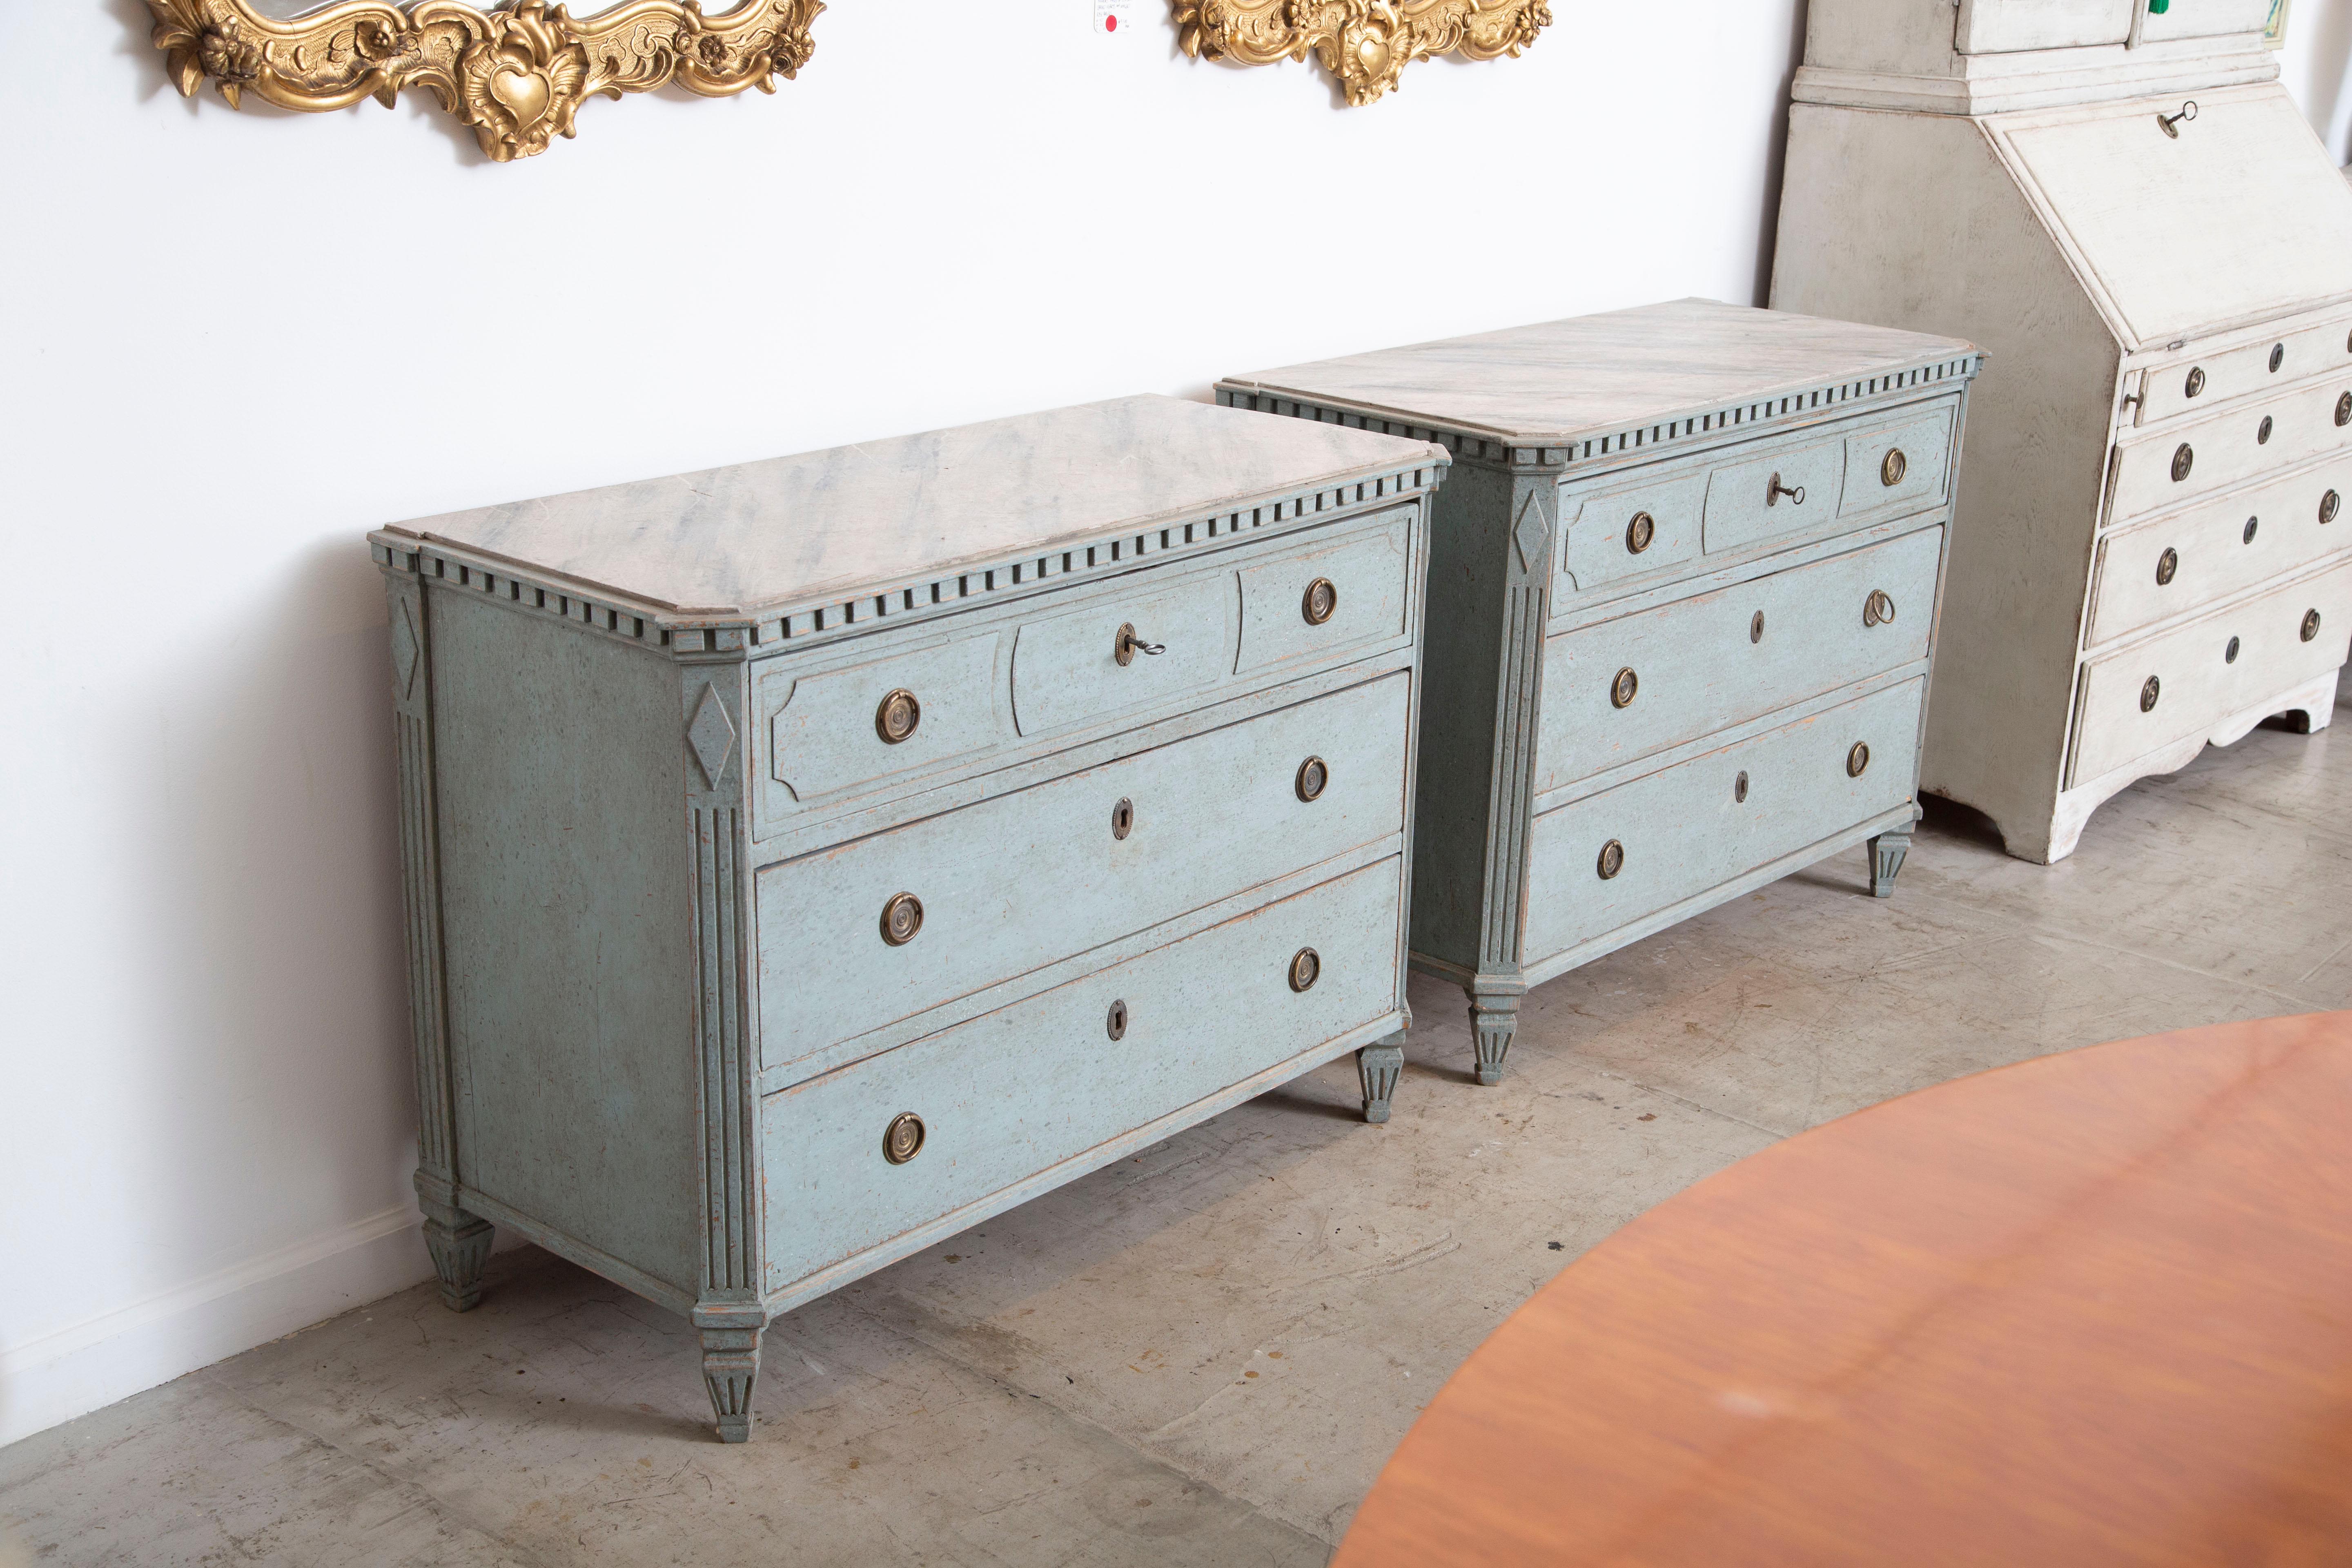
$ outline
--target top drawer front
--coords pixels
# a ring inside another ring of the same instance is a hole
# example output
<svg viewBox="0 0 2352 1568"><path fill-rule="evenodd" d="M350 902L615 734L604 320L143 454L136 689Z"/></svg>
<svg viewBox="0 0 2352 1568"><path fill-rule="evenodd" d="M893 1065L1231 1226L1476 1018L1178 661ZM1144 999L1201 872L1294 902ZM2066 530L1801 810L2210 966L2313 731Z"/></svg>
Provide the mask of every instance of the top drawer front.
<svg viewBox="0 0 2352 1568"><path fill-rule="evenodd" d="M1402 830L1409 672L1382 679L762 870L757 877L763 1066L779 1066L832 1044L1105 943ZM887 942L880 926L886 906L901 892L920 900L921 926L903 945ZM1309 755L1324 759L1328 782L1313 803L1300 800L1298 772ZM1115 837L1114 808L1122 799L1132 803L1126 837Z"/></svg>
<svg viewBox="0 0 2352 1568"><path fill-rule="evenodd" d="M1239 671L1246 674L1286 660L1320 658L1347 649L1396 638L1404 633L1410 598L1413 511L1408 508L1391 513L1369 531L1353 531L1329 542L1244 567L1240 573L1241 622ZM1318 584L1328 584L1328 596Z"/></svg>
<svg viewBox="0 0 2352 1568"><path fill-rule="evenodd" d="M2114 531L2103 539L2086 643L2095 646L2288 574L2352 545L2352 517L2343 516L2346 498L2352 495L2352 452L2275 483L2226 494L2179 514Z"/></svg>
<svg viewBox="0 0 2352 1568"><path fill-rule="evenodd" d="M2352 629L2352 564L2289 584L2101 658L2087 665L2070 788L2200 732L2270 698L2314 679L2347 661L2347 629Z"/></svg>
<svg viewBox="0 0 2352 1568"><path fill-rule="evenodd" d="M1861 523L1883 515L1895 516L1939 504L1947 489L1956 404L1947 403L1916 420L1848 436L1844 445L1844 479L1840 516Z"/></svg>
<svg viewBox="0 0 2352 1568"><path fill-rule="evenodd" d="M1093 722L1107 715L1173 701L1223 679L1232 670L1238 633L1238 606L1231 577L1219 573L1171 584L1147 580L1128 595L1103 598L1076 611L1024 624L1014 637L1013 687L1015 721L1025 738ZM1131 640L1122 661L1122 637Z"/></svg>
<svg viewBox="0 0 2352 1568"><path fill-rule="evenodd" d="M2261 478L2299 462L2352 446L2352 374L2337 382L2317 383L2159 431L2140 432L2119 447L2110 521L2120 522Z"/></svg>
<svg viewBox="0 0 2352 1568"><path fill-rule="evenodd" d="M993 631L803 676L781 668L760 677L759 710L770 713L769 777L803 806L873 786L886 779L941 766L998 743L997 666L1006 634Z"/></svg>
<svg viewBox="0 0 2352 1568"><path fill-rule="evenodd" d="M2146 425L2184 415L2202 413L2226 403L2265 393L2315 374L2352 368L2352 322L2338 321L2320 326L2305 328L2244 346L2149 369L2143 377L2136 424Z"/></svg>
<svg viewBox="0 0 2352 1568"><path fill-rule="evenodd" d="M1781 537L1814 531L1839 517L1845 465L1843 442L1834 439L1771 448L1748 460L1718 468L1711 475L1705 504L1704 543L1708 553L1736 551Z"/></svg>
<svg viewBox="0 0 2352 1568"><path fill-rule="evenodd" d="M1545 792L1922 658L1927 652L1943 530L1933 528L1719 591L1552 637L1546 647L1537 789ZM1891 623L1864 614L1873 593L1885 593L1895 614ZM1630 700L1620 704L1622 672L1631 671Z"/></svg>
<svg viewBox="0 0 2352 1568"><path fill-rule="evenodd" d="M1704 467L1661 473L1653 471L1633 484L1577 495L1567 494L1567 482L1562 487L1564 547L1560 598L1695 562L1701 552L1701 521L1709 477Z"/></svg>

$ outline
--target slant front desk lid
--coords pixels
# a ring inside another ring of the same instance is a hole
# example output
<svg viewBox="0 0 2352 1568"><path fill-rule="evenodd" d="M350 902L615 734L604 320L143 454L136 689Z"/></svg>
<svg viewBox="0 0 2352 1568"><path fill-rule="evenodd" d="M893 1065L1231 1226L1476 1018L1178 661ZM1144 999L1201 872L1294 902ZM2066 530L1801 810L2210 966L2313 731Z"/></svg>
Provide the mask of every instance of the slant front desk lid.
<svg viewBox="0 0 2352 1568"><path fill-rule="evenodd" d="M750 616L781 606L890 590L915 580L1118 539L1263 502L1271 507L1321 486L1444 466L1444 449L1358 429L1286 420L1147 395L440 516L388 527L376 539L427 541L685 615Z"/></svg>
<svg viewBox="0 0 2352 1568"><path fill-rule="evenodd" d="M1889 380L1976 355L1973 346L1957 340L1691 299L1321 361L1229 378L1218 384L1220 393L1280 396L1451 435L1478 437L1517 447L1559 447L1633 430L1715 416L1785 395Z"/></svg>
<svg viewBox="0 0 2352 1568"><path fill-rule="evenodd" d="M2007 116L1986 122L2023 187L2043 206L2073 265L2127 349L2151 348L2307 310L2352 295L2352 192L2301 112L2282 89L2263 86L2199 92L2194 118L2181 118L2185 101L2179 96Z"/></svg>

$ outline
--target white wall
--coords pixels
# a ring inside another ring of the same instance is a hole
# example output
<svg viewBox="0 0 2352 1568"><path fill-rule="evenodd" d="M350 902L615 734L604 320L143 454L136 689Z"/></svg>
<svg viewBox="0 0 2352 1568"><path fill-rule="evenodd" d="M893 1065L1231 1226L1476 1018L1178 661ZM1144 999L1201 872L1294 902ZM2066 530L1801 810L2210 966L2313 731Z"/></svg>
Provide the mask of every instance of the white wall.
<svg viewBox="0 0 2352 1568"><path fill-rule="evenodd" d="M677 94L587 105L577 141L500 167L423 103L308 117L180 100L163 79L138 0L10 0L0 7L0 510L11 594L0 695L0 1443L426 1276L406 1181L413 1163L381 592L359 536L380 521L1146 389L1199 395L1219 373L1686 294L1759 299L1799 0L1553 0L1558 22L1523 60L1414 67L1401 94L1367 110L1338 108L1318 68L1221 68L1183 59L1156 0L1136 0L1131 30L1093 35L1089 0L835 0L801 81L719 103ZM2348 36L2352 0L2297 0L2300 37ZM2299 83L2326 79L2335 124L2340 76L2298 58Z"/></svg>

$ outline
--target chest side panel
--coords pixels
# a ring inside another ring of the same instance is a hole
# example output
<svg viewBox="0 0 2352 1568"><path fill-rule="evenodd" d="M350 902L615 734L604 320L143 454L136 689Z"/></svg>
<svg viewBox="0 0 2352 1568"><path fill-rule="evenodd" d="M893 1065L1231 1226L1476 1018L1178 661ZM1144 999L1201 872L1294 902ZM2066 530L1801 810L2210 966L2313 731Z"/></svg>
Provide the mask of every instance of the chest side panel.
<svg viewBox="0 0 2352 1568"><path fill-rule="evenodd" d="M436 586L429 591L448 997L460 1182L690 1292L698 1280L697 1086L687 912L690 905L681 781L677 678L667 661Z"/></svg>

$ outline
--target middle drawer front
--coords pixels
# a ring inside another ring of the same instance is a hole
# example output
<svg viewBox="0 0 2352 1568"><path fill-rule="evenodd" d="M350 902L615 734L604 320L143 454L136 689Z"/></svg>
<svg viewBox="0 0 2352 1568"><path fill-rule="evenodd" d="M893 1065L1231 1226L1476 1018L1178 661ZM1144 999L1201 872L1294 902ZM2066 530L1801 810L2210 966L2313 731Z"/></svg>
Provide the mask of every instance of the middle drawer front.
<svg viewBox="0 0 2352 1568"><path fill-rule="evenodd" d="M2199 733L2274 696L2315 679L2346 662L2352 623L2352 563L2289 584L2091 661L2085 666L2082 706L2068 786L2088 783L2108 771Z"/></svg>
<svg viewBox="0 0 2352 1568"><path fill-rule="evenodd" d="M2100 644L2311 564L2332 552L2352 547L2352 518L2340 518L2347 493L2352 493L2352 453L2274 482L2237 490L2170 517L2112 532L2099 543L2097 581L2085 641Z"/></svg>
<svg viewBox="0 0 2352 1568"><path fill-rule="evenodd" d="M773 1067L1004 980L1099 946L1402 830L1411 674L1398 674L761 870L757 877L762 1066ZM896 944L884 932L887 908L902 893L919 902L919 928ZM1301 786L1308 758L1321 760L1319 793Z"/></svg>
<svg viewBox="0 0 2352 1568"><path fill-rule="evenodd" d="M1141 957L766 1098L762 1104L768 1289L780 1290L824 1268L974 1203L1381 1018L1398 1007L1401 861L1391 858ZM914 1158L895 1165L884 1155L885 1133L901 1113L920 1118L924 1140ZM1304 991L1291 986L1293 956L1312 948L1318 975Z"/></svg>
<svg viewBox="0 0 2352 1568"><path fill-rule="evenodd" d="M2352 376L2336 381L2312 383L2277 396L2244 403L2204 418L2135 433L2117 448L2109 521L2117 524L2177 506L2215 491L2266 478L2292 465L2352 446Z"/></svg>
<svg viewBox="0 0 2352 1568"><path fill-rule="evenodd" d="M1927 650L1944 530L1935 527L1709 594L1555 636L1546 645L1537 785L1539 794L1920 659ZM1876 609L1895 612L1891 622L1871 609L1874 594L1885 595Z"/></svg>
<svg viewBox="0 0 2352 1568"><path fill-rule="evenodd" d="M1559 807L1535 819L1531 838L1525 952L1532 964L1614 931L1898 806L1913 797L1924 682L1916 679Z"/></svg>

